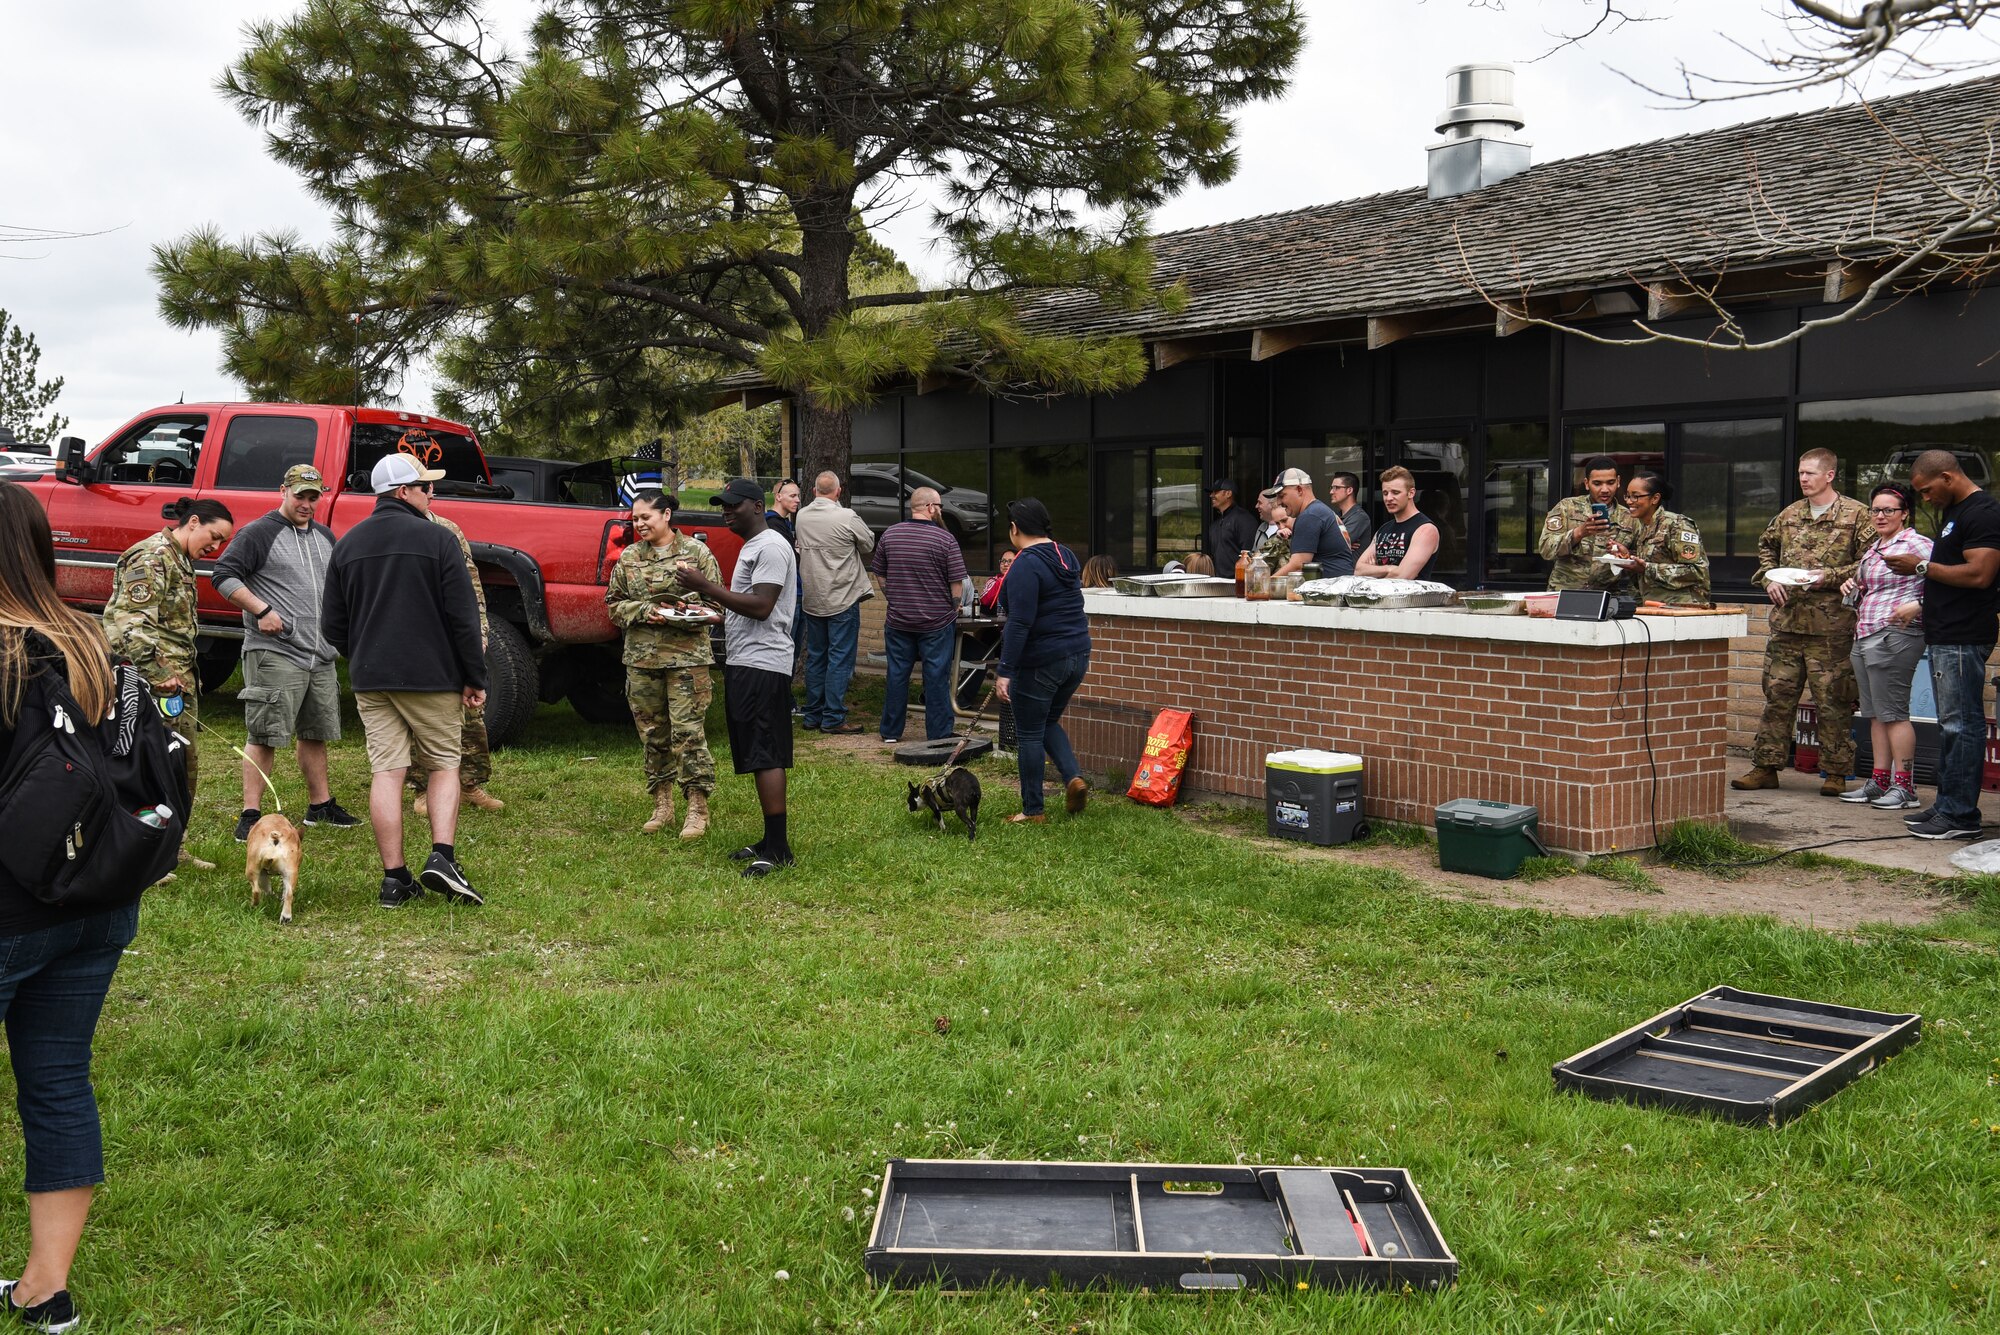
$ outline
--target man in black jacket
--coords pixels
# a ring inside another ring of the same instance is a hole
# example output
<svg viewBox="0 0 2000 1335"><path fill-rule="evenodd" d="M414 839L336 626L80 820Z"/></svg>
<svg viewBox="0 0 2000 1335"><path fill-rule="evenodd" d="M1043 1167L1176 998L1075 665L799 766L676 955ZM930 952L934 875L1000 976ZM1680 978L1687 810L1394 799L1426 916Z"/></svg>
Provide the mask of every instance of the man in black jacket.
<svg viewBox="0 0 2000 1335"><path fill-rule="evenodd" d="M1255 546L1258 530L1257 518L1236 502L1235 483L1224 476L1213 481L1209 489L1209 500L1216 516L1207 529L1207 550L1214 564L1214 574L1224 578L1234 577L1237 556Z"/></svg>
<svg viewBox="0 0 2000 1335"><path fill-rule="evenodd" d="M464 904L483 903L456 862L454 841L459 802L460 710L484 705L486 670L475 594L456 539L445 527L428 522L433 485L444 472L424 469L413 456L392 452L375 465L370 480L377 499L375 511L336 543L324 591L322 628L327 640L350 660L350 677L367 740L371 771L370 815L384 869L379 904L399 908L428 888ZM433 847L417 882L408 871L403 850L400 795L414 749L430 769L427 800Z"/></svg>

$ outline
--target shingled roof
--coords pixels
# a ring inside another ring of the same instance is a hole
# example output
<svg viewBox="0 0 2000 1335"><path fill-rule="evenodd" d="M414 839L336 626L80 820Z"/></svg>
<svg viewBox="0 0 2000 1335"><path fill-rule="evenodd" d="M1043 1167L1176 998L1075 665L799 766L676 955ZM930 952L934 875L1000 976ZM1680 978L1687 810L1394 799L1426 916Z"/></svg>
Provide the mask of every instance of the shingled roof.
<svg viewBox="0 0 2000 1335"><path fill-rule="evenodd" d="M1181 312L1111 310L1084 292L1040 293L1021 302L1031 328L1077 334L1124 333L1158 341L1430 310L1481 302L1480 288L1495 298L1588 291L1594 287L1770 268L1794 261L1876 255L1918 241L1961 212L1920 159L1962 172L1994 172L1992 133L2000 119L2000 77L1990 77L1877 101L1790 115L1541 164L1513 178L1455 198L1430 201L1424 186L1160 235L1154 240L1160 281L1185 283L1192 297Z"/></svg>

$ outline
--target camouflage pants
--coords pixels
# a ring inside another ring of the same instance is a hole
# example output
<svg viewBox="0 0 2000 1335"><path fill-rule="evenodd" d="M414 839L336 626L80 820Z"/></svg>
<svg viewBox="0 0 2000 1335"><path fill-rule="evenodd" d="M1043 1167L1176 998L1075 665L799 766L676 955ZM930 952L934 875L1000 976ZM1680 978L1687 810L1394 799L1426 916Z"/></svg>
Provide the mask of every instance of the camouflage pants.
<svg viewBox="0 0 2000 1335"><path fill-rule="evenodd" d="M1751 754L1754 765L1778 770L1786 765L1801 693L1808 688L1817 707L1817 727L1822 771L1841 778L1851 774L1856 753L1850 730L1859 699L1851 662L1852 635L1822 636L1778 632L1769 637L1762 681L1766 703Z"/></svg>
<svg viewBox="0 0 2000 1335"><path fill-rule="evenodd" d="M461 754L459 773L461 790L466 791L483 786L491 777L492 767L489 743L482 708L462 710ZM413 750L406 784L420 793L426 790L429 774L421 756Z"/></svg>
<svg viewBox="0 0 2000 1335"><path fill-rule="evenodd" d="M705 720L714 692L709 667L686 668L627 668L626 695L644 751L644 772L648 792L675 783L685 792L711 793L715 786L715 767L706 741Z"/></svg>

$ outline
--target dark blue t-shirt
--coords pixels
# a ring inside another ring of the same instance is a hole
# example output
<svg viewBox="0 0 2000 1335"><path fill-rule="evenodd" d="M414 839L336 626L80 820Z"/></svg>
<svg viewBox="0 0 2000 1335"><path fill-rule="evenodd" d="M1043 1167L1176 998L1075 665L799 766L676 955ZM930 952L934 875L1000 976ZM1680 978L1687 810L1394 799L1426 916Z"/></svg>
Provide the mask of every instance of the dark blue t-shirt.
<svg viewBox="0 0 2000 1335"><path fill-rule="evenodd" d="M1323 501L1313 500L1295 519L1290 549L1293 554L1305 553L1320 565L1322 579L1353 574L1356 553L1348 542L1345 529L1335 511Z"/></svg>

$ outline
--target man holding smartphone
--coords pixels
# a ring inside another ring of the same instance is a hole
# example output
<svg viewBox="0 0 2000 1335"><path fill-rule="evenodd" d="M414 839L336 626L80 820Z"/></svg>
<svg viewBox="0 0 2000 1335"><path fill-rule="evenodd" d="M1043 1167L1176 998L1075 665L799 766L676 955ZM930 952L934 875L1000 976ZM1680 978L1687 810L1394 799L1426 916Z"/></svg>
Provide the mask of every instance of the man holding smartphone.
<svg viewBox="0 0 2000 1335"><path fill-rule="evenodd" d="M1629 550L1638 536L1638 525L1622 503L1623 480L1615 461L1601 454L1585 460L1581 468L1584 493L1563 498L1548 514L1539 543L1539 555L1552 563L1548 586L1552 590L1577 589L1619 589L1626 583L1626 570L1597 559L1611 553L1614 541Z"/></svg>

